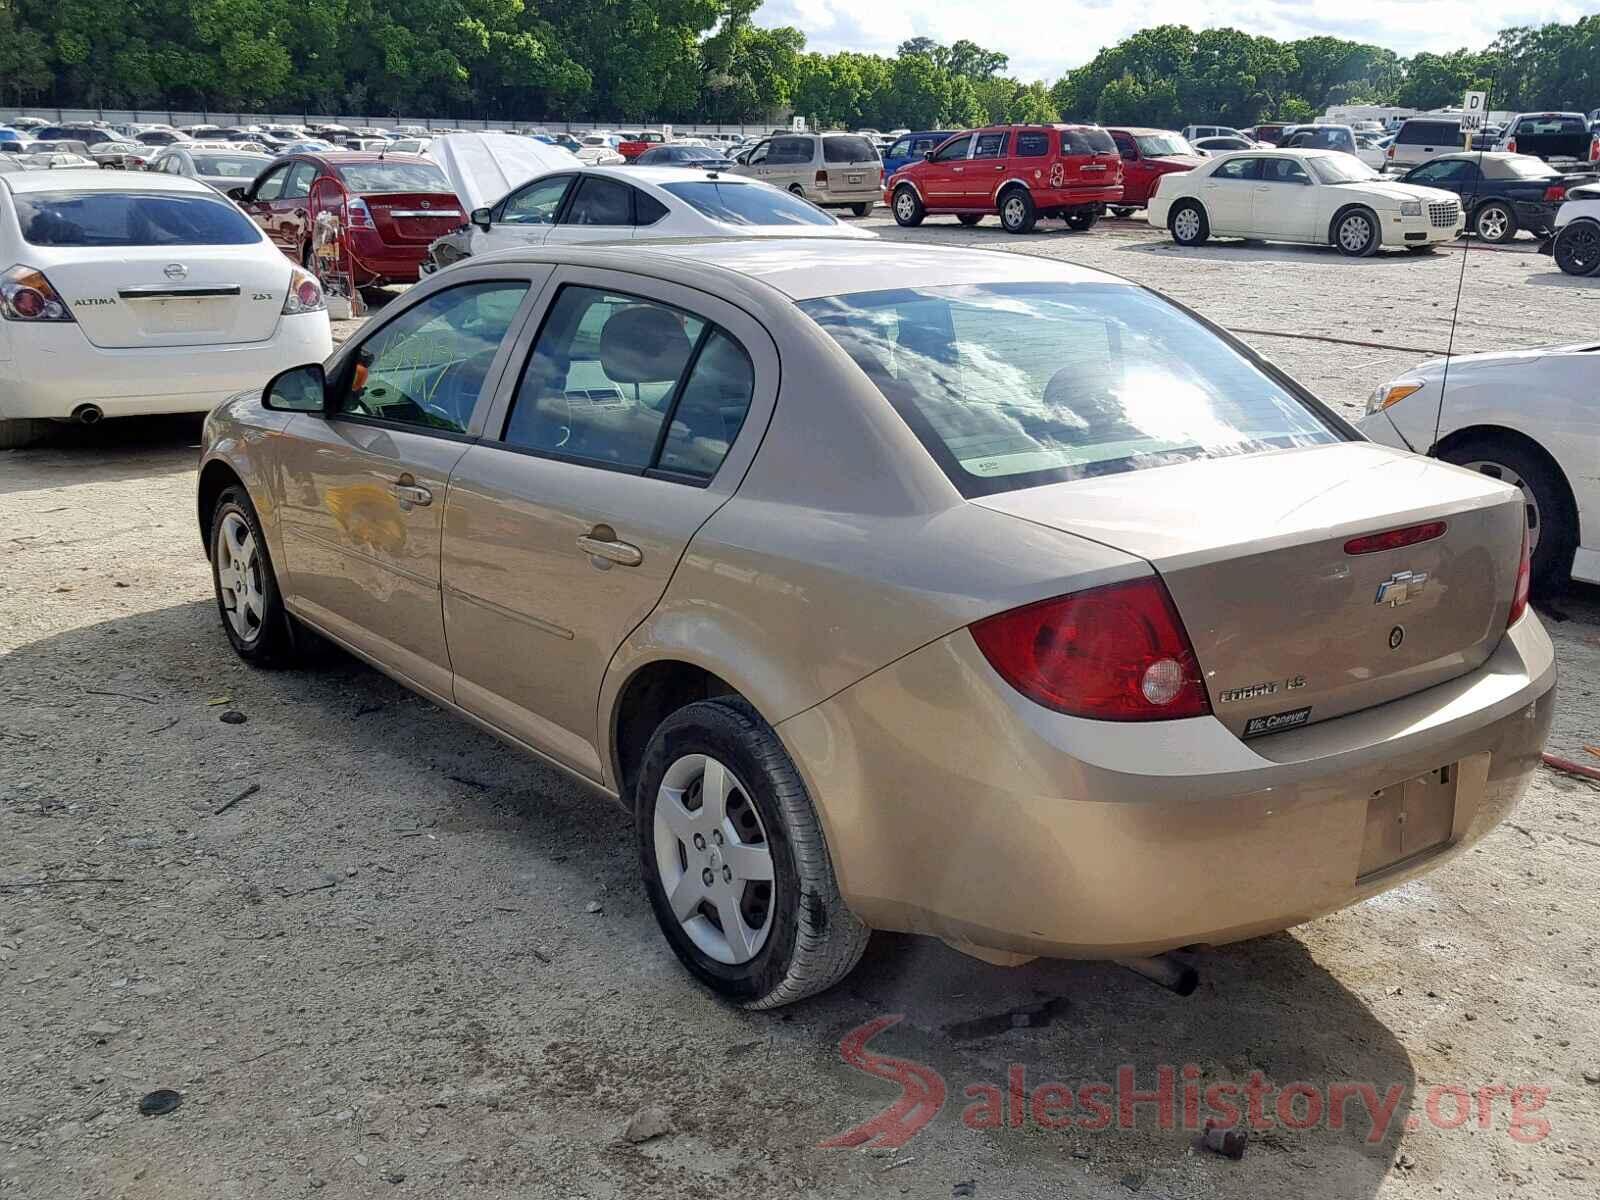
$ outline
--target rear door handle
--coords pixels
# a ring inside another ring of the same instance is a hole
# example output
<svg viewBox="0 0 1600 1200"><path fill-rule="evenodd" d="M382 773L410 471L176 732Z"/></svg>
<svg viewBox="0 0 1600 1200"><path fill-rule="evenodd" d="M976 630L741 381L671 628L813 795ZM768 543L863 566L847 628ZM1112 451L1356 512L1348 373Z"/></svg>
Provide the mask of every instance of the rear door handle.
<svg viewBox="0 0 1600 1200"><path fill-rule="evenodd" d="M409 511L414 507L425 507L430 506L433 498L432 491L422 485L417 485L413 476L406 472L392 486L402 511Z"/></svg>
<svg viewBox="0 0 1600 1200"><path fill-rule="evenodd" d="M577 546L593 560L601 560L593 564L607 570L607 563L631 567L640 565L643 556L639 547L618 539L614 530L608 525L598 525L588 534L577 539Z"/></svg>

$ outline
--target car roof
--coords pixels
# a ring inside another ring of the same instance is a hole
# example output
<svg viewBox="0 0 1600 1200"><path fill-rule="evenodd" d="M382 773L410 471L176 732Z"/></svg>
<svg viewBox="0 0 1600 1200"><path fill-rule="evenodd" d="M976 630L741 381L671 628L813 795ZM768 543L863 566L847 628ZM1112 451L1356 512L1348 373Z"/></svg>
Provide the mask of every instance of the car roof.
<svg viewBox="0 0 1600 1200"><path fill-rule="evenodd" d="M717 170L700 166L652 165L626 165L614 164L587 166L574 162L570 167L564 166L552 169L548 174L581 174L586 177L601 176L631 182L644 182L658 185L681 182L703 182L711 180L742 185L759 185L759 181L731 173L725 169Z"/></svg>
<svg viewBox="0 0 1600 1200"><path fill-rule="evenodd" d="M146 193L179 192L215 197L214 189L180 176L151 173L83 169L61 169L6 177L5 183L13 193L69 191L138 192Z"/></svg>
<svg viewBox="0 0 1600 1200"><path fill-rule="evenodd" d="M1050 258L954 246L856 239L762 237L758 238L690 238L628 243L624 246L520 247L472 258L471 262L555 262L626 270L645 267L654 259L681 272L727 273L762 283L794 301L844 294L883 291L887 282L895 289L1023 282L1128 284L1116 276Z"/></svg>
<svg viewBox="0 0 1600 1200"><path fill-rule="evenodd" d="M385 153L374 151L322 151L320 152L305 152L301 157L315 158L333 166L373 163L390 160L411 163L425 163L438 166L434 160L425 156L399 152Z"/></svg>
<svg viewBox="0 0 1600 1200"><path fill-rule="evenodd" d="M1179 131L1154 127L1116 125L1106 127L1108 131L1122 132L1135 136L1165 134L1175 134Z"/></svg>

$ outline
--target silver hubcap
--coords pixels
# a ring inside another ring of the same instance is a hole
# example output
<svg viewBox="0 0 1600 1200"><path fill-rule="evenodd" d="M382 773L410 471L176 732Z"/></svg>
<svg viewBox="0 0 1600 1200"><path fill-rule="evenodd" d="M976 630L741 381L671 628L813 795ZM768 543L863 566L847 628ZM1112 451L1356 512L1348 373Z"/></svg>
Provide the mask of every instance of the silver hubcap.
<svg viewBox="0 0 1600 1200"><path fill-rule="evenodd" d="M246 641L253 641L259 634L263 623L265 603L261 580L261 568L256 541L246 521L237 512L229 512L223 520L216 550L218 586L227 618L237 636Z"/></svg>
<svg viewBox="0 0 1600 1200"><path fill-rule="evenodd" d="M1021 198L1013 197L1007 200L1004 209L1004 214L1007 224L1013 226L1020 225L1024 219L1025 209Z"/></svg>
<svg viewBox="0 0 1600 1200"><path fill-rule="evenodd" d="M1540 511L1534 494L1522 477L1505 465L1487 461L1473 461L1462 464L1468 469L1476 471L1516 487L1522 492L1525 502L1530 555L1538 548L1542 524Z"/></svg>
<svg viewBox="0 0 1600 1200"><path fill-rule="evenodd" d="M896 211L899 216L908 220L914 213L914 199L909 192L901 192L896 199Z"/></svg>
<svg viewBox="0 0 1600 1200"><path fill-rule="evenodd" d="M1345 250L1356 251L1364 249L1370 241L1372 233L1369 223L1365 217L1358 215L1352 215L1342 220L1339 230L1339 243Z"/></svg>
<svg viewBox="0 0 1600 1200"><path fill-rule="evenodd" d="M1505 235L1508 225L1506 214L1503 210L1496 208L1491 208L1480 214L1477 221L1477 225L1480 236L1487 240L1498 240Z"/></svg>
<svg viewBox="0 0 1600 1200"><path fill-rule="evenodd" d="M1185 241L1193 240L1198 235L1200 222L1199 215L1192 209L1185 209L1176 215L1173 226L1174 232L1179 239Z"/></svg>
<svg viewBox="0 0 1600 1200"><path fill-rule="evenodd" d="M706 754L690 754L670 765L658 791L653 823L657 871L671 911L698 948L713 960L732 965L748 962L759 953L767 941L772 925L774 876L773 861L763 824L746 788L722 763Z"/></svg>

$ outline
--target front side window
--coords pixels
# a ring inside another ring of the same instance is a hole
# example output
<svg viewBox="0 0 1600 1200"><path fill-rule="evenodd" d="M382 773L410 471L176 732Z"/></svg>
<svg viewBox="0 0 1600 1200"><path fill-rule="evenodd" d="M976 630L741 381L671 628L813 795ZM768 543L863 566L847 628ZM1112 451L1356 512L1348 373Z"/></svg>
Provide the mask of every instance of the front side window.
<svg viewBox="0 0 1600 1200"><path fill-rule="evenodd" d="M573 176L564 175L536 181L508 198L498 220L508 224L531 225L552 225Z"/></svg>
<svg viewBox="0 0 1600 1200"><path fill-rule="evenodd" d="M976 142L972 154L972 158L994 158L1003 156L1007 135L1003 133L985 133L977 136Z"/></svg>
<svg viewBox="0 0 1600 1200"><path fill-rule="evenodd" d="M836 225L835 219L802 199L788 192L754 184L710 180L664 184L662 189L682 200L707 217L725 224L744 226L791 225Z"/></svg>
<svg viewBox="0 0 1600 1200"><path fill-rule="evenodd" d="M632 224L631 205L631 188L625 183L599 176L581 178L576 194L560 222L564 225L595 226L626 226Z"/></svg>
<svg viewBox="0 0 1600 1200"><path fill-rule="evenodd" d="M464 434L494 358L527 291L526 281L496 281L470 284L435 293L383 327L358 349L347 385L336 410L342 414L375 418L447 433Z"/></svg>
<svg viewBox="0 0 1600 1200"><path fill-rule="evenodd" d="M260 181L253 198L258 201L274 201L280 198L289 169L288 164L274 170Z"/></svg>
<svg viewBox="0 0 1600 1200"><path fill-rule="evenodd" d="M1436 160L1418 168L1406 177L1406 181L1421 184L1434 184L1446 182L1470 180L1474 175L1475 169L1471 163L1463 160Z"/></svg>
<svg viewBox="0 0 1600 1200"><path fill-rule="evenodd" d="M1111 136L1120 156L1126 160L1137 160L1138 156L1135 139L1131 135L1124 133L1113 133Z"/></svg>
<svg viewBox="0 0 1600 1200"><path fill-rule="evenodd" d="M287 178L282 194L283 199L297 199L309 196L313 180L317 172L317 168L309 162L302 162L294 165Z"/></svg>
<svg viewBox="0 0 1600 1200"><path fill-rule="evenodd" d="M786 165L807 164L811 162L813 157L813 144L809 137L775 137L771 143L771 148L767 159L768 165Z"/></svg>
<svg viewBox="0 0 1600 1200"><path fill-rule="evenodd" d="M1036 283L897 290L830 297L801 302L800 307L839 343L894 407L962 493L971 496L1202 459L1336 442L1341 437L1302 401L1211 330L1161 298L1134 286Z"/></svg>
<svg viewBox="0 0 1600 1200"><path fill-rule="evenodd" d="M23 239L36 246L79 247L204 246L256 244L261 241L261 232L240 210L222 199L184 194L95 192L62 192L18 192L13 198Z"/></svg>
<svg viewBox="0 0 1600 1200"><path fill-rule="evenodd" d="M196 173L216 177L226 177L247 180L254 177L260 169L262 161L259 157L218 155L198 155L195 160ZM167 161L179 163L181 172L181 159L176 154ZM314 169L307 164L307 170L314 176ZM307 190L311 175L307 175Z"/></svg>
<svg viewBox="0 0 1600 1200"><path fill-rule="evenodd" d="M755 165L767 162L771 149L771 142L761 142L750 153L747 160L747 165Z"/></svg>
<svg viewBox="0 0 1600 1200"><path fill-rule="evenodd" d="M893 144L885 156L887 158L904 158L913 155L912 139L903 137Z"/></svg>
<svg viewBox="0 0 1600 1200"><path fill-rule="evenodd" d="M944 144L933 156L933 161L942 162L964 159L968 156L968 151L972 140L971 135L964 135Z"/></svg>
<svg viewBox="0 0 1600 1200"><path fill-rule="evenodd" d="M558 295L547 316L525 370L502 438L508 446L639 472L656 469L700 479L711 478L741 426L753 391L753 375L746 352L727 334L687 311L645 298L569 285Z"/></svg>

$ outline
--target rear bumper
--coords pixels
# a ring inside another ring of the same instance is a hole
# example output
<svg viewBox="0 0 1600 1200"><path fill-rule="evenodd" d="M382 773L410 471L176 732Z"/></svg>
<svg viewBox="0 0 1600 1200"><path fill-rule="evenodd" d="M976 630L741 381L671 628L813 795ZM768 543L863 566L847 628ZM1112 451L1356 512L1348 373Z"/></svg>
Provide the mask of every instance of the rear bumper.
<svg viewBox="0 0 1600 1200"><path fill-rule="evenodd" d="M1079 720L1032 705L1001 683L964 630L922 649L778 727L819 808L844 898L873 927L930 934L1020 954L1091 958L1148 954L1191 943L1222 943L1286 928L1353 903L1441 865L1477 841L1512 810L1538 763L1553 712L1554 656L1546 632L1530 612L1478 671L1384 706L1245 743L1211 717L1132 726ZM1369 798L1378 791L1452 764L1459 766L1454 828L1444 845L1382 871L1361 873Z"/></svg>
<svg viewBox="0 0 1600 1200"><path fill-rule="evenodd" d="M372 231L352 231L350 243L357 286L367 286L377 284L407 284L417 282L421 277L421 264L427 256L431 242L401 245L387 243Z"/></svg>
<svg viewBox="0 0 1600 1200"><path fill-rule="evenodd" d="M1095 187L1080 187L1067 190L1035 189L1032 194L1036 208L1042 211L1057 209L1076 209L1091 206L1122 202L1124 194L1124 187L1119 183Z"/></svg>
<svg viewBox="0 0 1600 1200"><path fill-rule="evenodd" d="M7 321L0 331L0 418L67 418L84 403L98 406L107 417L208 411L219 401L239 391L263 387L272 376L288 367L325 360L332 352L331 329L325 312L281 317L273 337L260 343L104 350L90 344L77 324L35 326Z"/></svg>

